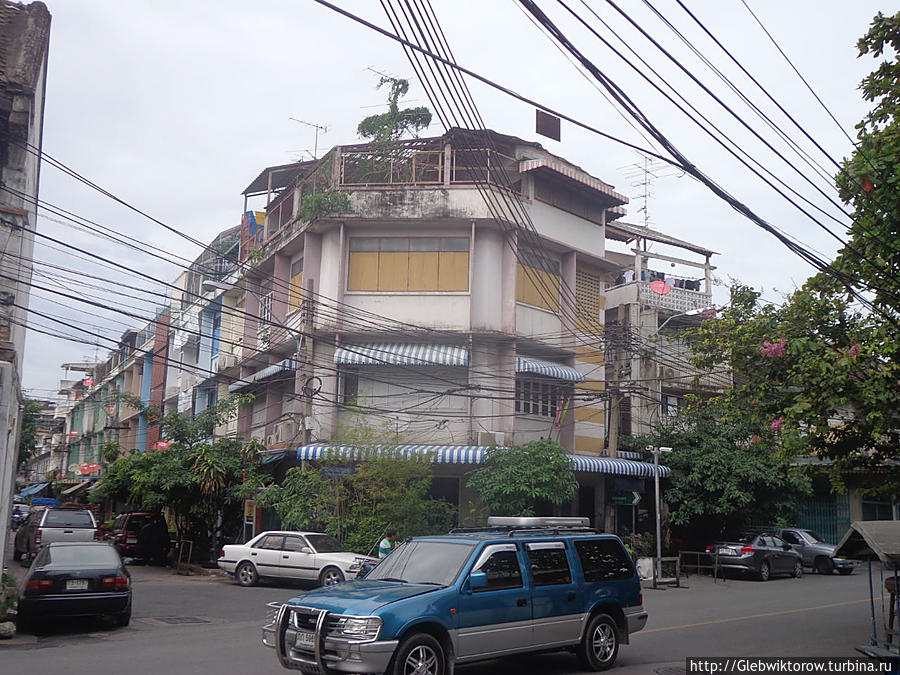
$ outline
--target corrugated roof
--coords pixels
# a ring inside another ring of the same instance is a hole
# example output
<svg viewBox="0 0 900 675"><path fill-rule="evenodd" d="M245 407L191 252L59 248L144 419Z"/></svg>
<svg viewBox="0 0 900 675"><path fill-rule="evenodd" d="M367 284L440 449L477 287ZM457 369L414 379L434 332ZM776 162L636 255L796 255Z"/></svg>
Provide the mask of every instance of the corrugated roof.
<svg viewBox="0 0 900 675"><path fill-rule="evenodd" d="M653 241L686 249L707 256L718 254L711 250L648 228L621 222L613 224L606 224L607 237L624 241L629 241L634 238L640 237Z"/></svg>
<svg viewBox="0 0 900 675"><path fill-rule="evenodd" d="M265 193L269 188L269 177L271 173L271 189L277 191L292 183L301 173L318 163L319 160L292 163L267 167L249 184L242 194L247 195Z"/></svg>

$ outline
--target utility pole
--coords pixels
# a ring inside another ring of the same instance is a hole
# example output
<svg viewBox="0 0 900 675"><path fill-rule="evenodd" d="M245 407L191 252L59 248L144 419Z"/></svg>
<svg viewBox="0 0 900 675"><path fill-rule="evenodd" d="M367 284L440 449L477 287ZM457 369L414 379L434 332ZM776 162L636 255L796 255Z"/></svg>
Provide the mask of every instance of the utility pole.
<svg viewBox="0 0 900 675"><path fill-rule="evenodd" d="M312 399L315 392L307 385L313 375L310 356L314 354L314 345L311 340L311 336L314 323L314 279L308 279L304 291L301 332L297 339L297 347L296 356L297 364L295 380L295 394L301 402L299 412L302 416L301 443L307 446L310 442L313 403Z"/></svg>

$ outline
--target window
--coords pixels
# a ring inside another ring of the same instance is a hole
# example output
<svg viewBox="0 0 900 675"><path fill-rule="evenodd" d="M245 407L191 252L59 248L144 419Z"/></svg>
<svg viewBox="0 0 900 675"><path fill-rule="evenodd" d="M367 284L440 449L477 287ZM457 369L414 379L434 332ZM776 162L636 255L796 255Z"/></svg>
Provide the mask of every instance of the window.
<svg viewBox="0 0 900 675"><path fill-rule="evenodd" d="M887 502L867 501L862 501L863 520L893 520L893 511L891 503Z"/></svg>
<svg viewBox="0 0 900 675"><path fill-rule="evenodd" d="M516 301L557 312L559 308L560 270L559 262L549 258L539 253L523 249L519 253L519 262L517 266Z"/></svg>
<svg viewBox="0 0 900 675"><path fill-rule="evenodd" d="M299 308L302 302L303 278L303 267L304 259L300 258L292 263L290 271L289 302L289 312Z"/></svg>
<svg viewBox="0 0 900 675"><path fill-rule="evenodd" d="M576 314L579 330L586 333L598 335L603 334L603 327L600 317L600 312L604 305L602 294L602 281L600 275L579 268L576 272Z"/></svg>
<svg viewBox="0 0 900 675"><path fill-rule="evenodd" d="M622 546L613 540L605 539L593 539L575 541L575 548L583 569L585 581L592 582L629 578L633 576L632 567Z"/></svg>
<svg viewBox="0 0 900 675"><path fill-rule="evenodd" d="M339 403L343 405L355 405L358 397L359 379L358 368L349 368L341 372L341 391Z"/></svg>
<svg viewBox="0 0 900 675"><path fill-rule="evenodd" d="M301 552L306 545L303 539L299 537L290 536L286 536L284 541L283 550L291 552Z"/></svg>
<svg viewBox="0 0 900 675"><path fill-rule="evenodd" d="M785 541L792 544L800 544L804 543L797 533L790 531L783 531L782 536Z"/></svg>
<svg viewBox="0 0 900 675"><path fill-rule="evenodd" d="M535 415L556 418L562 387L558 384L542 380L521 378L517 376L516 387L515 409L516 413Z"/></svg>
<svg viewBox="0 0 900 675"><path fill-rule="evenodd" d="M253 548L272 550L281 550L283 544L284 536L282 535L267 535L254 545Z"/></svg>
<svg viewBox="0 0 900 675"><path fill-rule="evenodd" d="M264 329L271 320L272 316L272 302L273 292L271 284L268 284L260 290L259 309L260 330Z"/></svg>
<svg viewBox="0 0 900 675"><path fill-rule="evenodd" d="M468 291L468 263L469 239L462 237L426 237L412 238L394 237L378 238L356 237L350 240L348 291L397 291L401 292L422 291Z"/></svg>
<svg viewBox="0 0 900 675"><path fill-rule="evenodd" d="M489 556L475 565L473 572L482 572L486 574L488 583L487 587L476 590L482 592L496 590L519 588L523 585L522 576L515 545L501 545L504 549L491 551L496 547L489 547L485 552Z"/></svg>
<svg viewBox="0 0 900 675"><path fill-rule="evenodd" d="M571 574L565 550L565 545L561 542L540 543L528 544L526 546L535 586L542 586L568 584L572 582Z"/></svg>

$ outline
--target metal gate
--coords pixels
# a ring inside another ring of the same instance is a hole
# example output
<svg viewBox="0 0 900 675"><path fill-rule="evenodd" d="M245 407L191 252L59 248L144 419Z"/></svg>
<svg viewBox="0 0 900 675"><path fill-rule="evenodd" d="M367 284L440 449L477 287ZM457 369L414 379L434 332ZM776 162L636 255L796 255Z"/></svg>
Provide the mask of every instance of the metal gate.
<svg viewBox="0 0 900 675"><path fill-rule="evenodd" d="M847 494L816 494L800 502L798 506L798 526L815 532L825 540L835 544L843 537L850 525L850 511L849 498Z"/></svg>

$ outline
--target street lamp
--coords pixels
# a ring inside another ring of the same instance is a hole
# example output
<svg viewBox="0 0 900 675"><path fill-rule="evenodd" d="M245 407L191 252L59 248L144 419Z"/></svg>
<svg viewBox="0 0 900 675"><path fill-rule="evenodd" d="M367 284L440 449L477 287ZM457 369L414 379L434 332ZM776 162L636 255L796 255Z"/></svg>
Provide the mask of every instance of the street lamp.
<svg viewBox="0 0 900 675"><path fill-rule="evenodd" d="M672 447L658 447L648 446L646 449L652 453L654 457L654 473L655 495L656 529L656 555L654 581L654 588L661 575L661 526L660 503L659 476L659 453L672 452Z"/></svg>
<svg viewBox="0 0 900 675"><path fill-rule="evenodd" d="M661 331L669 321L673 319L688 316L693 316L703 314L710 314L714 315L716 310L716 305L712 305L706 307L694 309L670 316L654 331L649 335L651 336L655 335Z"/></svg>

